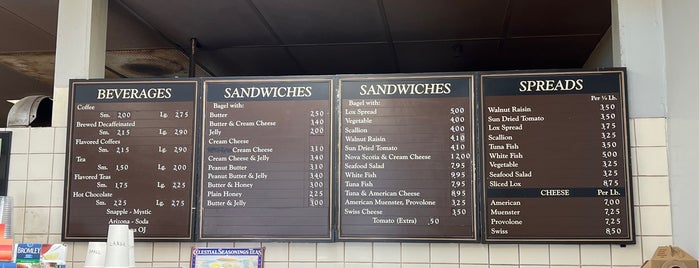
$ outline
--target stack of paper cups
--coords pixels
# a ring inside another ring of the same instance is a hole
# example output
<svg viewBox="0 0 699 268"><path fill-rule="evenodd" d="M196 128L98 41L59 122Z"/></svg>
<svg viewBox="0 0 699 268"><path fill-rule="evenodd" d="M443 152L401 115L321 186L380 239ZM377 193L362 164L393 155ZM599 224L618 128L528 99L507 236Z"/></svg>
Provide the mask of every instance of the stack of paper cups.
<svg viewBox="0 0 699 268"><path fill-rule="evenodd" d="M8 196L0 196L0 223L5 225L4 233L2 234L3 238L10 239L13 237L12 228L12 220L11 222L13 210L12 202L12 198Z"/></svg>
<svg viewBox="0 0 699 268"><path fill-rule="evenodd" d="M128 268L130 264L129 235L129 230L128 225L109 225L107 240L107 247L105 261L105 268Z"/></svg>
<svg viewBox="0 0 699 268"><path fill-rule="evenodd" d="M105 266L105 259L106 255L107 243L105 242L89 242L88 245L85 263L84 266L86 268L101 268Z"/></svg>

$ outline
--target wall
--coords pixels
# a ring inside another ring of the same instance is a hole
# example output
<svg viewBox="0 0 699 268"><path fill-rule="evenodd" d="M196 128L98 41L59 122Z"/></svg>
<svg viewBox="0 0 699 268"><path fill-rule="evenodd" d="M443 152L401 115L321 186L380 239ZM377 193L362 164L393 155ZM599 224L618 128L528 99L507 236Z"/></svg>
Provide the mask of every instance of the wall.
<svg viewBox="0 0 699 268"><path fill-rule="evenodd" d="M662 12L660 5L663 0L612 0L612 38L614 53L613 66L627 67L628 88L630 89L628 96L629 102L629 113L632 118L641 118L656 117L665 118L667 114L667 92L665 72L665 56L664 52Z"/></svg>
<svg viewBox="0 0 699 268"><path fill-rule="evenodd" d="M367 242L321 243L204 243L195 245L237 247L266 246L265 268L333 268L337 267L358 268L393 268L428 267L437 268L496 267L507 268L524 267L528 268L547 267L638 267L651 256L657 246L672 244L665 127L665 119L637 118L630 121L630 128L636 223L638 244L624 247L614 245L480 244L434 243L373 243ZM13 133L9 193L15 199L14 226L16 242L55 243L60 242L65 154L66 128L12 128ZM137 242L136 247L137 267L187 267L192 243L163 243ZM86 251L86 242L69 242L70 267L82 267Z"/></svg>
<svg viewBox="0 0 699 268"><path fill-rule="evenodd" d="M677 245L682 247L694 256L699 256L699 229L697 225L699 218L696 205L699 201L697 193L699 186L696 169L699 158L699 143L696 139L699 128L699 107L696 102L699 98L699 92L697 86L699 82L696 72L699 68L699 33L692 27L699 24L699 19L696 15L699 10L699 2L688 0L675 0L671 1L663 1L663 12L665 32L666 62L666 69L668 84L668 121L670 172L672 177L671 184L674 239Z"/></svg>
<svg viewBox="0 0 699 268"><path fill-rule="evenodd" d="M588 58L586 62L583 66L583 68L609 67L614 67L613 60L614 55L612 36L611 30L608 30L599 42L596 47Z"/></svg>

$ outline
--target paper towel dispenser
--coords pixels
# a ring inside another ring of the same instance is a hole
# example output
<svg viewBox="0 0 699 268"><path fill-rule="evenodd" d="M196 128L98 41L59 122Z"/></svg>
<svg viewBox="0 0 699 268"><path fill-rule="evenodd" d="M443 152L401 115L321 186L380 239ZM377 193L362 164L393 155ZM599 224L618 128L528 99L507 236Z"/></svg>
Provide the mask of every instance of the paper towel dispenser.
<svg viewBox="0 0 699 268"><path fill-rule="evenodd" d="M35 127L43 127L50 126L52 117L52 107L53 101L49 96L41 95L31 95L23 98L14 104L11 108L8 114L7 123L7 127L26 127L30 126Z"/></svg>

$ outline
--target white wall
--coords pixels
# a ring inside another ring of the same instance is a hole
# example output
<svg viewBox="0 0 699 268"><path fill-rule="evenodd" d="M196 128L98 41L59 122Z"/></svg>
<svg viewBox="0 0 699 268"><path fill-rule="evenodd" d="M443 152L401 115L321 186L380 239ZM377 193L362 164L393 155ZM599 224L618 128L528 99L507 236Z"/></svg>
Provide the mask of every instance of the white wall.
<svg viewBox="0 0 699 268"><path fill-rule="evenodd" d="M697 205L699 201L699 173L696 169L699 165L699 142L696 137L699 132L699 76L697 72L699 68L699 17L699 1L693 0L665 0L663 4L663 12L665 35L667 84L668 92L668 129L672 203L674 241L695 257L699 255L699 209Z"/></svg>
<svg viewBox="0 0 699 268"><path fill-rule="evenodd" d="M665 62L661 4L663 0L612 0L612 39L614 50L614 66L627 67L629 109L630 117L637 118L659 117L664 119L667 115L667 92L665 78Z"/></svg>

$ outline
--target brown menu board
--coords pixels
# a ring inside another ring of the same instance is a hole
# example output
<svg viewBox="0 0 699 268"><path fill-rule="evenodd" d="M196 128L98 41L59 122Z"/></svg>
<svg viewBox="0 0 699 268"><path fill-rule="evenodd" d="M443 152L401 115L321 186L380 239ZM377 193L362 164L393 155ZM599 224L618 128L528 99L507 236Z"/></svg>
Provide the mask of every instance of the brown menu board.
<svg viewBox="0 0 699 268"><path fill-rule="evenodd" d="M145 81L125 80L119 81L81 80L71 82L68 127L66 184L64 210L63 238L69 240L92 239L105 239L109 224L128 224L135 232L135 237L140 240L192 239L193 176L195 125L198 81L190 80L166 81Z"/></svg>
<svg viewBox="0 0 699 268"><path fill-rule="evenodd" d="M483 149L484 228L486 241L597 242L633 242L632 206L628 151L624 72L620 70L582 72L549 72L505 74L487 74L481 76Z"/></svg>
<svg viewBox="0 0 699 268"><path fill-rule="evenodd" d="M473 77L469 75L428 75L424 76L370 77L351 77L339 79L340 99L338 182L338 239L349 240L475 240L477 236L473 160L472 101Z"/></svg>
<svg viewBox="0 0 699 268"><path fill-rule="evenodd" d="M277 78L272 79L204 80L204 110L202 148L199 237L203 240L331 240L332 190L332 107L332 80L323 78Z"/></svg>

